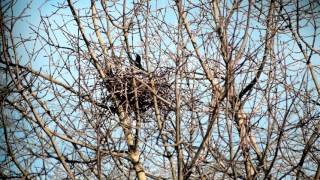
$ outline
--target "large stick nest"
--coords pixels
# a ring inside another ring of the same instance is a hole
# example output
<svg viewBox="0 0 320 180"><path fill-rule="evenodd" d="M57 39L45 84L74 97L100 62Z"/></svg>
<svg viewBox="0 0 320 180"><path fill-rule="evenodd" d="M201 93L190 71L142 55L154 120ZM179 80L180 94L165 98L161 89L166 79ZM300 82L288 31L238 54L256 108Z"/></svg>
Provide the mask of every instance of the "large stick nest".
<svg viewBox="0 0 320 180"><path fill-rule="evenodd" d="M108 76L104 83L105 83L105 91L106 92L105 102L109 102L109 106L111 111L115 112L116 110L114 102L113 103L112 98L115 98L121 106L125 107L129 111L134 111L138 110L141 112L145 112L154 107L153 94L147 86L152 87L151 80L152 77L154 84L154 89L157 95L169 101L172 99L172 90L171 83L169 83L169 73L163 72L153 72L150 79L147 73L140 70L138 71L134 69L125 70L127 71L109 72ZM169 106L160 100L157 100L159 109L164 110L170 110ZM139 109L136 108L136 102L138 102ZM135 96L135 91L137 92L137 96ZM136 86L133 85L135 80Z"/></svg>

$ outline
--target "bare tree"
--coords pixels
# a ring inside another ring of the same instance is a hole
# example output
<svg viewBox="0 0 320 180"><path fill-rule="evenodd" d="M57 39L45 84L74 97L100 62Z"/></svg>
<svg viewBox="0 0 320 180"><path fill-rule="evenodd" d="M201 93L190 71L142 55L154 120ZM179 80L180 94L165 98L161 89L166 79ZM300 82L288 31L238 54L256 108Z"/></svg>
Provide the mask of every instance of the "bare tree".
<svg viewBox="0 0 320 180"><path fill-rule="evenodd" d="M1 53L0 67L1 75L0 101L1 107L1 121L0 178L101 179L205 179L280 179L285 178L308 179L320 179L320 93L319 76L320 38L319 34L320 6L318 1L261 0L195 1L146 1L140 0L124 1L76 1L69 0L51 2L1 1L0 21Z"/></svg>

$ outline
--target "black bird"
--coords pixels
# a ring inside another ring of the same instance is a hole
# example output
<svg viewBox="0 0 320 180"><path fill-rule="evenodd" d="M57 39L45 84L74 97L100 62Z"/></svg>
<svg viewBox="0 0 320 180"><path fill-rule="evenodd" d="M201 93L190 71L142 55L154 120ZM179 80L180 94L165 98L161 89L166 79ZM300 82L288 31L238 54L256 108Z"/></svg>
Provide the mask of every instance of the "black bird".
<svg viewBox="0 0 320 180"><path fill-rule="evenodd" d="M141 58L139 54L136 54L135 64L136 66L137 67L142 70L144 70L141 63Z"/></svg>

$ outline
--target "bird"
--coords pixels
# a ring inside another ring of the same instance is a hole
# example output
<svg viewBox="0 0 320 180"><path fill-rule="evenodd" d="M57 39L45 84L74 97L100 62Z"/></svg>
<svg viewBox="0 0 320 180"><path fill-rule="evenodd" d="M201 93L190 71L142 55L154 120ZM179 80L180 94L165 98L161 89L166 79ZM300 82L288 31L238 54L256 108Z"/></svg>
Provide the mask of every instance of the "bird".
<svg viewBox="0 0 320 180"><path fill-rule="evenodd" d="M141 56L138 54L136 54L135 62L135 66L142 70L144 70L143 66L142 68L141 60Z"/></svg>

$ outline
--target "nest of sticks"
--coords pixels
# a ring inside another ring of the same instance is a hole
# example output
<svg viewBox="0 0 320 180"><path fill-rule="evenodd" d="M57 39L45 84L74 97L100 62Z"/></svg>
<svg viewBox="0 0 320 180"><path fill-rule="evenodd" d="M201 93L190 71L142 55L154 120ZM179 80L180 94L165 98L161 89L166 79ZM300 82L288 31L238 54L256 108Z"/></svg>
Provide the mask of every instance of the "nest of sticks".
<svg viewBox="0 0 320 180"><path fill-rule="evenodd" d="M154 108L153 92L156 92L157 96L170 101L172 98L172 85L169 81L169 76L166 72L159 73L153 72L152 77L154 84L154 89L152 89L152 85L151 80L146 72L145 72L131 70L127 71L121 71L113 73L109 71L107 79L104 82L105 91L104 101L109 103L109 108L112 112L116 113L116 108L114 102L115 99L118 103L120 105L130 112L137 111L137 110L142 113ZM159 109L168 111L171 108L167 104L160 100L159 99L157 104Z"/></svg>

